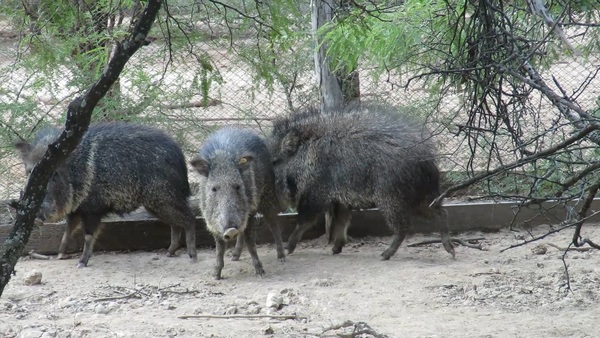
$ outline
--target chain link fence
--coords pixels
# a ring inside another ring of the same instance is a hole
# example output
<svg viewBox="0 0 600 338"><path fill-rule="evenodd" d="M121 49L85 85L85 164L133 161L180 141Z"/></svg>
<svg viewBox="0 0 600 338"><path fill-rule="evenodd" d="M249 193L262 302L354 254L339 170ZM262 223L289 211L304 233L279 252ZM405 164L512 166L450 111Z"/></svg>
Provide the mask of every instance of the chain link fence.
<svg viewBox="0 0 600 338"><path fill-rule="evenodd" d="M310 37L298 43L280 57L262 59L253 34L230 40L228 23L216 22L211 26L201 19L182 30L205 36L192 42L184 34L170 40L164 32L169 29L162 20L157 26L152 41L135 55L127 65L111 96L112 100L104 100L93 120L124 119L155 125L175 136L188 156L193 154L207 134L215 127L233 124L251 127L263 133L268 132L271 120L278 115L318 102L318 85L314 70L314 64ZM13 142L21 138L28 139L42 125L64 123L66 109L70 101L86 87L81 85L97 75L77 71L77 67L60 64L53 68L36 67L35 44L25 39L20 39L22 27L18 27L5 16L0 15L0 123L3 130L0 134L0 200L18 197L24 183L24 170L12 146ZM439 96L430 92L425 81L414 81L408 89L404 88L408 74L371 77L373 69L359 69L361 99L411 107L428 113L436 135L442 153L441 164L444 171L464 171L470 153L456 150L466 146L455 135L455 125L460 123L460 113L465 103L461 92ZM582 63L578 61L566 61L553 64L544 74L548 83L560 83L564 92L575 93L585 85L585 90L578 93L578 101L586 111L597 108L600 95L600 79L596 76L600 69L600 60L593 57ZM540 95L536 109L547 111L548 120L556 114L554 106ZM260 62L268 64L276 72L271 73L257 66ZM183 13L186 9L182 6L177 14Z"/></svg>

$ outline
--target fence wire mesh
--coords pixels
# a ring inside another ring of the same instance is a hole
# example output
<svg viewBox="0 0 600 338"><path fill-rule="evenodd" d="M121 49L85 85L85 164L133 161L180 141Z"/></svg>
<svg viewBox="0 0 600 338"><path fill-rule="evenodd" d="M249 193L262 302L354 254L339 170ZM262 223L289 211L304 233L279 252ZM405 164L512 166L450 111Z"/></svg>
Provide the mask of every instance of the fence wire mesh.
<svg viewBox="0 0 600 338"><path fill-rule="evenodd" d="M280 114L318 102L318 83L314 69L313 52L309 33L306 39L295 44L280 57L262 58L256 47L255 34L239 35L233 40L230 35L230 22L210 18L210 10L186 22L188 26L179 29L187 34L171 35L177 30L172 26L178 17L192 13L201 6L170 2L171 27L166 24L164 14L157 24L152 41L138 52L127 65L110 97L103 101L93 120L124 119L155 125L175 136L188 156L194 153L208 133L215 127L232 124L245 125L267 134L272 119ZM54 62L55 67L35 66L41 57L59 57L46 51L36 50L36 45L22 32L25 28L7 14L0 13L0 125L0 200L18 197L25 181L24 170L13 148L13 143L20 139L28 139L42 125L64 123L67 105L97 74L83 72L84 67L62 62ZM361 99L411 107L427 112L441 150L441 164L444 171L466 171L472 154L464 138L456 137L456 126L464 122L465 99L461 91L432 93L427 82L418 80L405 87L411 74L386 74L372 78L373 68L359 69ZM577 101L584 110L597 109L600 95L600 79L596 76L600 69L600 61L596 56L583 59L566 58L549 66L543 73L544 79L559 92L577 95ZM541 120L531 122L542 128L544 123L550 124L556 115L556 109L548 99L538 95L534 109L543 112ZM269 63L272 73L257 66L261 63ZM483 159L477 166L483 168L490 163ZM196 34L192 44L188 35ZM125 14L124 23L130 18Z"/></svg>

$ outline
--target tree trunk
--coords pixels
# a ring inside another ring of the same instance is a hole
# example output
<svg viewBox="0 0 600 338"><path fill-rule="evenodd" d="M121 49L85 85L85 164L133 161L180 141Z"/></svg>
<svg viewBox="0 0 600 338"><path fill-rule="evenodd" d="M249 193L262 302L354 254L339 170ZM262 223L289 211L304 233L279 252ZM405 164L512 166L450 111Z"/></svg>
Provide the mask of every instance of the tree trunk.
<svg viewBox="0 0 600 338"><path fill-rule="evenodd" d="M340 79L330 70L329 61L326 56L327 46L323 43L315 53L314 58L316 75L318 80L321 99L321 109L325 111L332 110L338 110L344 107L344 97ZM315 42L318 46L320 42L317 34L317 30L332 19L332 13L338 2L334 0L315 0L312 4L312 28Z"/></svg>
<svg viewBox="0 0 600 338"><path fill-rule="evenodd" d="M323 25L332 20L334 11L338 10L343 6L348 6L348 0L340 0L339 4L336 0L314 0L312 3L312 30L314 37L314 41L319 48L315 53L314 58L316 75L319 82L320 98L320 107L322 111L338 111L343 109L347 104L359 101L360 97L360 90L359 75L356 70L347 71L345 67L333 73L330 66L330 60L326 57L327 45L321 42L318 37L317 32ZM331 239L332 209L326 213L325 231L329 242Z"/></svg>

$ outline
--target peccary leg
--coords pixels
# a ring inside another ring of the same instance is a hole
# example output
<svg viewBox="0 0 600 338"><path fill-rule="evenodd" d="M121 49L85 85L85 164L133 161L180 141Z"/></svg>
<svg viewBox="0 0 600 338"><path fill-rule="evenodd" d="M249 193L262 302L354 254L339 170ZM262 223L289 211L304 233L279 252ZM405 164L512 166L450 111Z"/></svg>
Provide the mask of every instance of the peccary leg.
<svg viewBox="0 0 600 338"><path fill-rule="evenodd" d="M325 225L326 235L328 243L332 243L333 239L333 235L332 230L331 228L333 223L335 211L335 209L332 205L329 209L325 214Z"/></svg>
<svg viewBox="0 0 600 338"><path fill-rule="evenodd" d="M100 222L100 217L96 215L82 215L82 219L84 231L84 245L83 252L77 267L80 268L86 267L90 258L92 254L95 241L94 233L95 233Z"/></svg>
<svg viewBox="0 0 600 338"><path fill-rule="evenodd" d="M181 235L183 228L182 228L178 226L172 225L170 226L171 234L171 238L170 245L167 252L167 256L170 257L176 257L176 252L179 248L180 247L180 243Z"/></svg>
<svg viewBox="0 0 600 338"><path fill-rule="evenodd" d="M187 202L182 202L178 204L177 203L166 205L166 204L149 206L150 205L145 205L146 209L157 216L163 223L171 224L171 242L168 251L168 256L174 256L176 251L180 245L180 238L182 229L184 229L186 234L186 248L189 256L193 262L197 261L196 239L195 232L195 218L192 212L187 205Z"/></svg>
<svg viewBox="0 0 600 338"><path fill-rule="evenodd" d="M249 221L247 226L244 231L243 236L245 236L245 241L255 269L257 275L264 276L265 272L263 268L262 264L258 256L255 240L254 228L256 223L256 220L253 216Z"/></svg>
<svg viewBox="0 0 600 338"><path fill-rule="evenodd" d="M439 225L441 237L441 240L445 250L453 256L451 257L455 257L455 252L454 247L451 241L449 233L448 220L448 215L447 210L440 207L437 211L440 219Z"/></svg>
<svg viewBox="0 0 600 338"><path fill-rule="evenodd" d="M189 220L185 229L186 233L186 247L188 255L193 262L197 262L196 236L195 235L195 218L192 216ZM190 213L191 216L191 210Z"/></svg>
<svg viewBox="0 0 600 338"><path fill-rule="evenodd" d="M271 210L264 213L264 218L266 223L269 227L274 239L276 246L277 256L281 263L285 263L285 253L282 238L281 232L281 228L280 224L278 220L278 214L276 210Z"/></svg>
<svg viewBox="0 0 600 338"><path fill-rule="evenodd" d="M241 235L239 236L237 236L236 245L233 251L231 260L234 261L239 261L245 242L245 236Z"/></svg>
<svg viewBox="0 0 600 338"><path fill-rule="evenodd" d="M216 251L217 254L216 259L216 265L214 269L214 275L215 279L219 280L222 279L221 273L224 266L224 256L226 247L226 243L223 239L216 236L215 235Z"/></svg>
<svg viewBox="0 0 600 338"><path fill-rule="evenodd" d="M333 244L332 253L337 254L341 253L343 247L347 241L347 230L350 224L351 216L351 210L348 208L343 206L337 205L335 209L335 213L332 220L333 222L333 234L332 232L333 240Z"/></svg>
<svg viewBox="0 0 600 338"><path fill-rule="evenodd" d="M288 254L293 253L298 243L302 237L305 231L313 227L317 220L320 213L310 211L306 212L299 211L298 216L298 222L296 227L288 239L288 246L287 244Z"/></svg>
<svg viewBox="0 0 600 338"><path fill-rule="evenodd" d="M399 213L392 207L388 208L387 206L385 207L380 207L380 211L381 211L385 219L388 226L392 229L394 233L394 237L388 248L381 255L383 260L388 260L394 255L405 238L407 233L410 228L410 218L407 217ZM404 208L400 208L397 210L409 210Z"/></svg>
<svg viewBox="0 0 600 338"><path fill-rule="evenodd" d="M66 223L66 228L64 233L62 237L58 252L57 259L64 259L68 242L71 237L73 230L78 226L81 221L81 217L78 215L72 214L67 216Z"/></svg>

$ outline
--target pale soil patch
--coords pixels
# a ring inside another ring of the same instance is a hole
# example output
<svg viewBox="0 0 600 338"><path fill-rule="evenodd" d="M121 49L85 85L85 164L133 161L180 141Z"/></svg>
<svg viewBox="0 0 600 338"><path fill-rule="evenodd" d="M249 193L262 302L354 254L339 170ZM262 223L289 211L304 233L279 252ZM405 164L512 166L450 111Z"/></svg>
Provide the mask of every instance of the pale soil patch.
<svg viewBox="0 0 600 338"><path fill-rule="evenodd" d="M0 301L0 337L7 337L302 337L336 337L342 330L330 331L323 335L323 328L348 320L365 322L378 332L394 337L596 337L598 328L600 288L600 253L596 251L570 253L567 258L573 292L567 292L560 250L548 246L545 254L534 254L532 250L537 244L525 246L499 253L500 249L519 242L511 231L461 234L462 238L483 236L485 251L457 247L457 259L453 259L438 245L410 249L405 243L391 261L383 262L378 259L390 238L357 239L339 256L330 256L330 247L305 241L283 265L278 262L273 246L260 246L258 250L268 275L261 279L255 276L247 252L238 263L227 260L223 274L226 280L216 281L209 275L215 258L212 250L200 250L198 264L191 264L187 257L167 258L165 252L95 253L88 268L76 270L76 259L43 261L24 258L17 264L17 274L8 285ZM241 319L178 319L183 314L297 314L300 320ZM280 310L267 310L265 303L268 293L273 290L280 294L284 304ZM24 275L34 269L43 273L42 285L25 286L22 280ZM539 242L566 246L573 231L566 231ZM588 225L584 230L586 236L600 240L600 227ZM95 302L100 297L127 296L138 288L139 292L133 297ZM426 239L422 234L408 237L407 244ZM535 234L548 231L546 226L535 229Z"/></svg>

